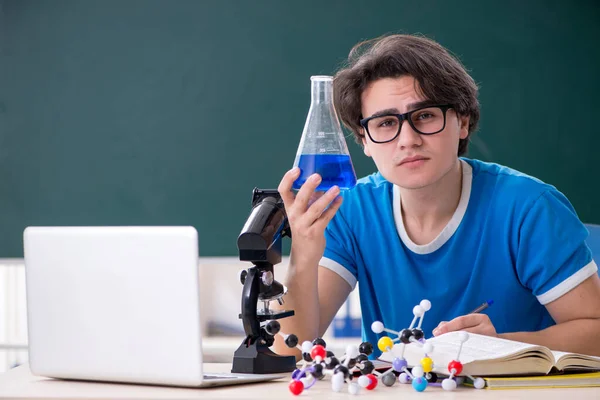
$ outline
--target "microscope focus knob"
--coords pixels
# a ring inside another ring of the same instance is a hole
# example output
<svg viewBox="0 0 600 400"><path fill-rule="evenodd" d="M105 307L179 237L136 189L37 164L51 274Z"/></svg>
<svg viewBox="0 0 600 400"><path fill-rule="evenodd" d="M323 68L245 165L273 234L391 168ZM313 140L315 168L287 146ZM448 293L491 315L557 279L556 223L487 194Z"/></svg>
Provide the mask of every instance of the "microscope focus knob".
<svg viewBox="0 0 600 400"><path fill-rule="evenodd" d="M272 336L276 335L280 330L280 324L278 321L274 320L272 320L266 325L265 329L268 334Z"/></svg>
<svg viewBox="0 0 600 400"><path fill-rule="evenodd" d="M272 272L270 271L264 271L261 276L262 283L266 286L271 286L274 280L274 277Z"/></svg>
<svg viewBox="0 0 600 400"><path fill-rule="evenodd" d="M247 270L241 270L238 275L239 279L242 284L245 284L245 281L248 274Z"/></svg>

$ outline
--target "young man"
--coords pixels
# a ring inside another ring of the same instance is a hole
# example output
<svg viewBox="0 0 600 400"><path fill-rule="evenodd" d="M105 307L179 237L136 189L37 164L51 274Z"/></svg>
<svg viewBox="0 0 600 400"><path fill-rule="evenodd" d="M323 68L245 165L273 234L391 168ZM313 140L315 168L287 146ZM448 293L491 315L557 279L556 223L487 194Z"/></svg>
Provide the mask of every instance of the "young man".
<svg viewBox="0 0 600 400"><path fill-rule="evenodd" d="M600 277L585 241L588 233L565 196L550 185L506 167L465 158L469 136L475 131L479 117L477 86L461 64L440 45L423 37L395 35L357 45L351 52L349 65L334 77L334 99L343 123L352 130L367 156L373 158L379 172L362 179L341 198L339 188L333 188L317 199L315 192L320 176L314 175L295 196L291 188L300 171L288 171L278 187L285 204L293 236L287 286L286 306L295 310L296 316L281 320L282 331L297 334L300 340L311 340L323 334L352 289L359 283L364 339L376 344L378 337L370 328L375 320L396 331L408 327L413 317L411 309L423 299L430 299L433 308L425 315L423 330L426 336L461 330L548 346L553 349L600 355ZM469 314L473 309L490 298L496 302L482 314ZM277 351L290 353L278 338Z"/></svg>

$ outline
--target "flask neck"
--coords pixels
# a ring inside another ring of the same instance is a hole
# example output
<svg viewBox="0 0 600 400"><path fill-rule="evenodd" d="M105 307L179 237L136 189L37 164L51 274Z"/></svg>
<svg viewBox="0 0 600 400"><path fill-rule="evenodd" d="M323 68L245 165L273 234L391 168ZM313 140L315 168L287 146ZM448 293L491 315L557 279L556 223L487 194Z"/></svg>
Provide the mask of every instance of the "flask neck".
<svg viewBox="0 0 600 400"><path fill-rule="evenodd" d="M333 86L331 80L313 80L311 83L311 101L313 104L322 103L332 103L333 97Z"/></svg>

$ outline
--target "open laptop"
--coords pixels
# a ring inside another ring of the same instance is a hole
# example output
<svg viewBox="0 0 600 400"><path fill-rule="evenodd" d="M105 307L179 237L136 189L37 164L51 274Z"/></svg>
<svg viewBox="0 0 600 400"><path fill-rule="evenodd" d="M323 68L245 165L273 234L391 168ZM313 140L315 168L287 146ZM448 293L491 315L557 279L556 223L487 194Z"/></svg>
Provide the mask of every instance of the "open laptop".
<svg viewBox="0 0 600 400"><path fill-rule="evenodd" d="M202 355L198 245L197 231L192 227L28 227L24 233L24 255L25 259L30 369L36 375L58 378L193 387L217 386L270 380L284 377L288 374L253 375L239 374L212 374L203 370Z"/></svg>

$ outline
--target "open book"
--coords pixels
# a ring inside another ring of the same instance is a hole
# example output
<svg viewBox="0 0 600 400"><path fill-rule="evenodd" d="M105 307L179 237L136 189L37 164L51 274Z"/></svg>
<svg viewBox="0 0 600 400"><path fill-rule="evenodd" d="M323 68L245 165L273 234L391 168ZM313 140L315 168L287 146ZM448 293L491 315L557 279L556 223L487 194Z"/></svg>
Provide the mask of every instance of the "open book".
<svg viewBox="0 0 600 400"><path fill-rule="evenodd" d="M519 375L546 374L559 371L591 371L600 370L600 357L554 351L542 346L529 344L470 333L469 338L463 345L459 361L464 365L461 375L488 376L505 375ZM433 352L429 356L434 362L434 372L448 375L447 364L456 358L460 342L456 331L426 340L434 346ZM420 360L424 357L423 349L415 343L407 344L404 354L409 366L420 364ZM397 356L401 356L401 344L396 344L391 352L382 353L381 360L390 362Z"/></svg>

